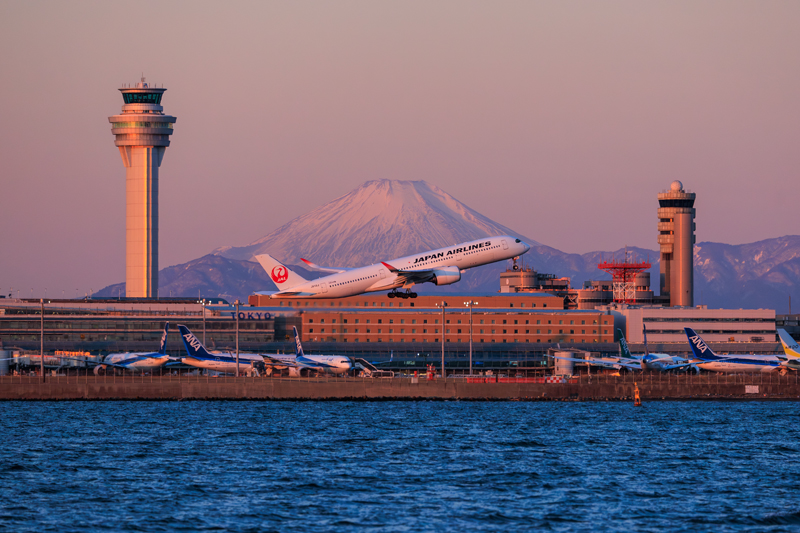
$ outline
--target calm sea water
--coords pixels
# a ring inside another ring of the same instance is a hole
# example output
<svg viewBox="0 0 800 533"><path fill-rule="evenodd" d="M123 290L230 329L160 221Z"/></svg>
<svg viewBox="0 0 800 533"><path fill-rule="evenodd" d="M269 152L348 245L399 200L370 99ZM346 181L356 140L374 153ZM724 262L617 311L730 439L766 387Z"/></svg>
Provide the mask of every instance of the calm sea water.
<svg viewBox="0 0 800 533"><path fill-rule="evenodd" d="M544 529L555 531L739 531L800 529L799 409L797 403L649 402L639 409L625 403L303 402L22 402L1 404L0 531L514 531Z"/></svg>

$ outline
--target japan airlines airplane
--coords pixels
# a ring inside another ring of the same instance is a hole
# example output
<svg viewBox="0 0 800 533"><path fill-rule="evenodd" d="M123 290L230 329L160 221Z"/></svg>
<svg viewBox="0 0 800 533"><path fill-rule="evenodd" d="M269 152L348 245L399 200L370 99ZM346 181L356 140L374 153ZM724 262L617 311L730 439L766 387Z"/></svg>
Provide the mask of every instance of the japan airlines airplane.
<svg viewBox="0 0 800 533"><path fill-rule="evenodd" d="M800 370L800 364L794 359L784 360L772 355L737 355L733 354L719 355L714 352L693 329L686 327L685 330L692 350L696 359L700 361L697 366L706 370L725 373L760 372L786 371L787 369Z"/></svg>
<svg viewBox="0 0 800 533"><path fill-rule="evenodd" d="M439 285L446 285L458 282L466 269L505 260L522 255L530 249L529 245L517 238L509 236L495 236L456 245L353 269L322 267L302 258L305 264L313 269L334 274L309 281L292 271L268 254L259 255L255 257L269 275L279 290L258 292L271 298L341 298L371 292L390 290L388 298L414 298L418 295L410 290L415 284L429 282ZM406 291L400 293L399 288Z"/></svg>
<svg viewBox="0 0 800 533"><path fill-rule="evenodd" d="M236 374L237 369L235 353L209 353L198 338L184 325L178 325L182 339L188 355L182 359L182 363L199 368L225 373ZM239 371L243 372L247 370L252 366L260 366L264 364L264 360L262 356L258 354L239 352Z"/></svg>
<svg viewBox="0 0 800 533"><path fill-rule="evenodd" d="M159 352L116 353L107 355L100 364L94 368L94 374L99 375L105 372L108 367L119 368L133 372L139 372L152 371L161 367L171 359L166 353L166 347L169 328L168 321L165 326L161 341Z"/></svg>
<svg viewBox="0 0 800 533"><path fill-rule="evenodd" d="M296 352L294 356L288 355L264 355L265 364L279 370L288 368L290 377L298 377L307 375L313 372L318 372L336 374L343 374L349 371L353 365L349 358L344 356L316 355L305 356L296 327L293 326L294 335L296 347Z"/></svg>

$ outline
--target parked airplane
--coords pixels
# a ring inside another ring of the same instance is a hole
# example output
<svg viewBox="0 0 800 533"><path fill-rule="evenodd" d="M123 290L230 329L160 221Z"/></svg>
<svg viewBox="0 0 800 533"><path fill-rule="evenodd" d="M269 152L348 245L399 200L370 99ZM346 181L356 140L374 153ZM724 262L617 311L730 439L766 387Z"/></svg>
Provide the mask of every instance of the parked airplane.
<svg viewBox="0 0 800 533"><path fill-rule="evenodd" d="M458 282L466 269L516 257L527 252L531 247L519 239L509 236L495 236L456 245L353 269L322 267L302 258L304 263L313 269L333 274L309 281L294 272L268 254L255 256L277 286L278 291L265 291L257 293L272 298L341 298L371 292L390 290L387 297L414 298L418 295L411 290L415 284L430 282L440 286ZM406 290L401 293L398 288Z"/></svg>
<svg viewBox="0 0 800 533"><path fill-rule="evenodd" d="M800 345L783 329L779 328L777 331L786 356L789 359L800 359Z"/></svg>
<svg viewBox="0 0 800 533"><path fill-rule="evenodd" d="M184 325L178 325L182 339L188 355L187 357L182 358L182 362L190 366L225 373L236 374L237 370L236 357L235 353L208 352L199 339ZM252 353L239 353L239 372L244 372L252 367L258 368L264 366L264 359L261 355Z"/></svg>
<svg viewBox="0 0 800 533"><path fill-rule="evenodd" d="M726 354L720 355L716 354L692 328L684 328L695 358L699 367L706 370L725 373L788 371L787 369L800 370L800 363L793 359L784 360L772 355L746 355Z"/></svg>
<svg viewBox="0 0 800 533"><path fill-rule="evenodd" d="M597 359L582 359L559 356L549 356L554 358L579 362L591 365L613 368L622 371L649 370L662 372L675 371L683 371L693 368L698 372L697 367L690 362L667 354L649 353L647 348L646 331L645 327L644 332L645 354L637 355L632 354L621 329L616 329L620 337L619 343L621 352L621 356L617 358Z"/></svg>
<svg viewBox="0 0 800 533"><path fill-rule="evenodd" d="M315 372L337 374L342 374L346 373L351 369L353 365L350 359L344 356L320 355L305 355L303 351L301 343L296 327L293 327L296 349L295 355L280 355L276 354L264 355L265 364L272 367L277 370L288 369L290 377L299 377Z"/></svg>
<svg viewBox="0 0 800 533"><path fill-rule="evenodd" d="M117 368L133 372L138 372L153 371L162 367L171 359L166 353L167 338L169 329L168 321L165 325L161 341L160 347L158 352L132 352L108 354L101 363L94 368L94 374L99 375L106 372L108 367Z"/></svg>
<svg viewBox="0 0 800 533"><path fill-rule="evenodd" d="M654 370L662 372L675 371L686 371L692 368L696 373L700 372L699 368L688 360L666 354L661 354L657 353L653 354L649 353L647 342L647 337L646 326L643 322L643 334L645 354L641 358L641 366L643 370Z"/></svg>

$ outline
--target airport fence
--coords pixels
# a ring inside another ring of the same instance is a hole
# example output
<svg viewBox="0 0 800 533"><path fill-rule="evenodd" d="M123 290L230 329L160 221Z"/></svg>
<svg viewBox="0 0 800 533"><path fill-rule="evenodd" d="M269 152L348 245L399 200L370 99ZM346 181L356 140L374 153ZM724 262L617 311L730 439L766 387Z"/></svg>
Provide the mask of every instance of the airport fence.
<svg viewBox="0 0 800 533"><path fill-rule="evenodd" d="M775 372L750 374L720 374L704 373L698 374L644 373L631 373L619 375L603 374L580 375L560 377L523 377L466 375L449 375L445 378L438 376L429 381L424 373L417 377L410 375L387 377L319 376L292 377L280 376L215 376L180 373L148 374L95 375L91 372L45 375L44 382L57 384L86 383L110 384L171 382L202 383L239 383L273 381L323 383L385 382L400 383L421 383L428 381L455 383L507 384L512 383L567 383L587 386L598 385L620 385L625 384L645 386L649 384L668 385L777 385L800 386L800 373L794 372L783 375ZM0 375L0 386L21 383L34 384L43 382L41 375Z"/></svg>

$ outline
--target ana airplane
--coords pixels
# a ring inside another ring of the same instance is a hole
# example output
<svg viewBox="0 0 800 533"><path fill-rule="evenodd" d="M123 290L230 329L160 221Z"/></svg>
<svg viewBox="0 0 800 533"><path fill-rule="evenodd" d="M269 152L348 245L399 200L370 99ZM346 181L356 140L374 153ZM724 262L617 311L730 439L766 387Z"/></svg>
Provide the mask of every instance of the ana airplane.
<svg viewBox="0 0 800 533"><path fill-rule="evenodd" d="M336 374L343 374L348 372L353 366L351 360L344 356L318 355L305 355L303 351L301 343L296 327L293 326L294 335L296 347L296 352L294 356L273 354L269 355L264 355L265 364L271 366L277 370L288 369L290 377L297 377L309 375L314 372Z"/></svg>
<svg viewBox="0 0 800 533"><path fill-rule="evenodd" d="M549 356L553 358L568 360L592 365L612 368L622 371L650 370L662 372L675 371L684 371L692 368L699 373L697 367L690 362L667 354L649 353L647 346L646 328L644 332L645 355L636 355L632 354L621 329L617 329L620 338L619 342L621 354L619 358L593 359L582 359L559 356Z"/></svg>
<svg viewBox="0 0 800 533"><path fill-rule="evenodd" d="M647 337L646 326L643 322L643 336L645 353L641 358L641 366L643 370L654 370L662 372L675 371L686 371L692 368L696 373L700 372L699 368L694 364L688 360L666 354L651 354L648 349L647 342Z"/></svg>
<svg viewBox="0 0 800 533"><path fill-rule="evenodd" d="M715 353L693 329L686 327L685 331L695 358L699 361L696 366L706 370L724 373L762 372L785 371L789 369L800 370L800 363L794 359L784 360L772 355L737 355L731 354L719 355Z"/></svg>
<svg viewBox="0 0 800 533"><path fill-rule="evenodd" d="M209 353L199 339L184 325L178 325L182 339L188 355L182 359L182 363L199 368L225 373L237 374L236 353ZM239 352L239 372L243 372L253 367L258 368L264 366L264 358L258 354Z"/></svg>
<svg viewBox="0 0 800 533"><path fill-rule="evenodd" d="M167 338L169 329L168 321L165 326L161 341L160 347L158 352L132 352L108 354L101 363L94 368L94 375L100 375L105 373L108 367L117 368L133 372L138 372L153 371L160 368L171 359L166 353Z"/></svg>
<svg viewBox="0 0 800 533"><path fill-rule="evenodd" d="M371 292L389 290L388 298L416 298L417 294L410 289L416 284L428 282L438 285L446 285L458 282L466 269L516 257L527 252L531 247L519 239L509 236L497 236L478 240L352 269L321 267L307 260L301 259L309 268L333 274L309 281L294 272L268 254L259 255L255 257L269 275L279 290L258 292L271 298L341 298Z"/></svg>

